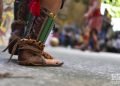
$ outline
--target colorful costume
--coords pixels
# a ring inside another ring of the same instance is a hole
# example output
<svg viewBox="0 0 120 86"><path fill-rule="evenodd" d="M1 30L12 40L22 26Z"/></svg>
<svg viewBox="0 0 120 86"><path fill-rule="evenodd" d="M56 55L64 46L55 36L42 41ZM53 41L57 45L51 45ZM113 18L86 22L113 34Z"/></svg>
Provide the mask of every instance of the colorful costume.
<svg viewBox="0 0 120 86"><path fill-rule="evenodd" d="M88 12L85 14L87 14L88 26L92 29L96 29L99 33L101 31L102 23L102 18L100 10L100 7L101 1L99 0L100 1L96 0L90 0L90 4Z"/></svg>
<svg viewBox="0 0 120 86"><path fill-rule="evenodd" d="M9 53L12 54L10 60L12 57L12 55L18 55L18 63L22 65L35 65L52 66L60 66L64 63L58 60L54 60L52 56L45 52L44 53L44 49L45 45L44 44L54 24L54 20L55 16L63 5L64 0L15 0L15 13L14 11L15 16L14 23L13 21L12 27L12 31L10 41L8 46L6 49L8 48L9 49Z"/></svg>
<svg viewBox="0 0 120 86"><path fill-rule="evenodd" d="M95 48L94 49L94 50L99 51L98 35L98 33L102 32L101 31L102 25L102 18L100 10L101 2L101 0L89 0L89 7L88 11L85 15L85 16L87 20L87 27L88 31L86 35L85 33L85 38L88 40L85 40L87 46L87 48L90 43L91 49Z"/></svg>

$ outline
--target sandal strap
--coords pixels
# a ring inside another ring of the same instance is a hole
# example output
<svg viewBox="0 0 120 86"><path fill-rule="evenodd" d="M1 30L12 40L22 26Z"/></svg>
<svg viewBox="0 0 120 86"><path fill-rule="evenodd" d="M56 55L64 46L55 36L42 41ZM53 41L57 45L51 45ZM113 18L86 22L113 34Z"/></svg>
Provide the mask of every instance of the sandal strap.
<svg viewBox="0 0 120 86"><path fill-rule="evenodd" d="M42 42L34 40L35 39L21 39L20 41L19 48L20 48L27 45L33 46L38 49L43 50L45 46Z"/></svg>
<svg viewBox="0 0 120 86"><path fill-rule="evenodd" d="M26 45L21 47L18 49L23 50L30 50L34 52L41 53L42 53L42 48L41 50L29 45Z"/></svg>
<svg viewBox="0 0 120 86"><path fill-rule="evenodd" d="M42 53L42 57L43 56L47 59L53 59L54 57L48 53L43 51Z"/></svg>

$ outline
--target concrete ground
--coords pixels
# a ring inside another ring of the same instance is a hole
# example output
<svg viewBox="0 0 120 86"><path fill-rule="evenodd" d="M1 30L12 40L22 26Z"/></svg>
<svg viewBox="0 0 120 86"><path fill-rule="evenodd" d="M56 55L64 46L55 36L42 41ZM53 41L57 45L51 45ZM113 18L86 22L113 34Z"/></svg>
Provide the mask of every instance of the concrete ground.
<svg viewBox="0 0 120 86"><path fill-rule="evenodd" d="M61 67L34 67L22 66L18 65L12 61L12 62L7 63L7 61L10 55L7 52L0 55L0 86L120 86L120 56L119 54L105 53L104 52L98 53L91 52L87 51L83 52L78 50L74 50L62 48L53 48L49 47L45 49L45 50L52 54L55 57L64 61L64 65ZM0 51L1 50L5 47L0 47ZM15 56L12 58L16 59L17 57Z"/></svg>

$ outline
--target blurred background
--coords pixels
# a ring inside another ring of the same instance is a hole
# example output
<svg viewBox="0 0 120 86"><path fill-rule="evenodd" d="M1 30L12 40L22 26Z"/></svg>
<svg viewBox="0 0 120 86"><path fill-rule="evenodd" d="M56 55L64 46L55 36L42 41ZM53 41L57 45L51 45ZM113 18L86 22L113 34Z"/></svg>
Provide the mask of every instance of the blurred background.
<svg viewBox="0 0 120 86"><path fill-rule="evenodd" d="M81 50L83 51L90 50L88 51L101 52L99 51L105 52L109 52L120 53L120 23L119 25L120 19L120 0L66 0L64 7L58 14L56 20L55 26L51 32L46 42L47 47L48 46L57 47L63 47ZM0 27L0 45L2 46L4 45L5 47L8 43L8 40L10 36L11 28L11 24L13 20L14 16L13 15L13 4L14 0L3 0L4 2L4 10L2 18L2 23Z"/></svg>

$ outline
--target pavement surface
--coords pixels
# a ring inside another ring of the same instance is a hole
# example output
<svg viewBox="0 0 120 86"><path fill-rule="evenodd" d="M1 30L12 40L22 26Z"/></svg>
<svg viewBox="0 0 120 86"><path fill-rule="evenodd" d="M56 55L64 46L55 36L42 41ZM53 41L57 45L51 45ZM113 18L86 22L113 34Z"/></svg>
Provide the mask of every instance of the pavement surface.
<svg viewBox="0 0 120 86"><path fill-rule="evenodd" d="M120 86L120 56L119 54L109 53L99 52L101 53L96 53L87 51L83 52L78 50L74 50L63 48L55 48L47 47L45 50L50 53L55 57L59 59L64 61L64 65L61 67L41 67L21 66L13 62L14 61L7 63L7 62L10 55L7 52L0 55L0 86ZM17 59L16 55L15 57L14 55L13 59ZM5 47L0 47L0 51L1 50Z"/></svg>

